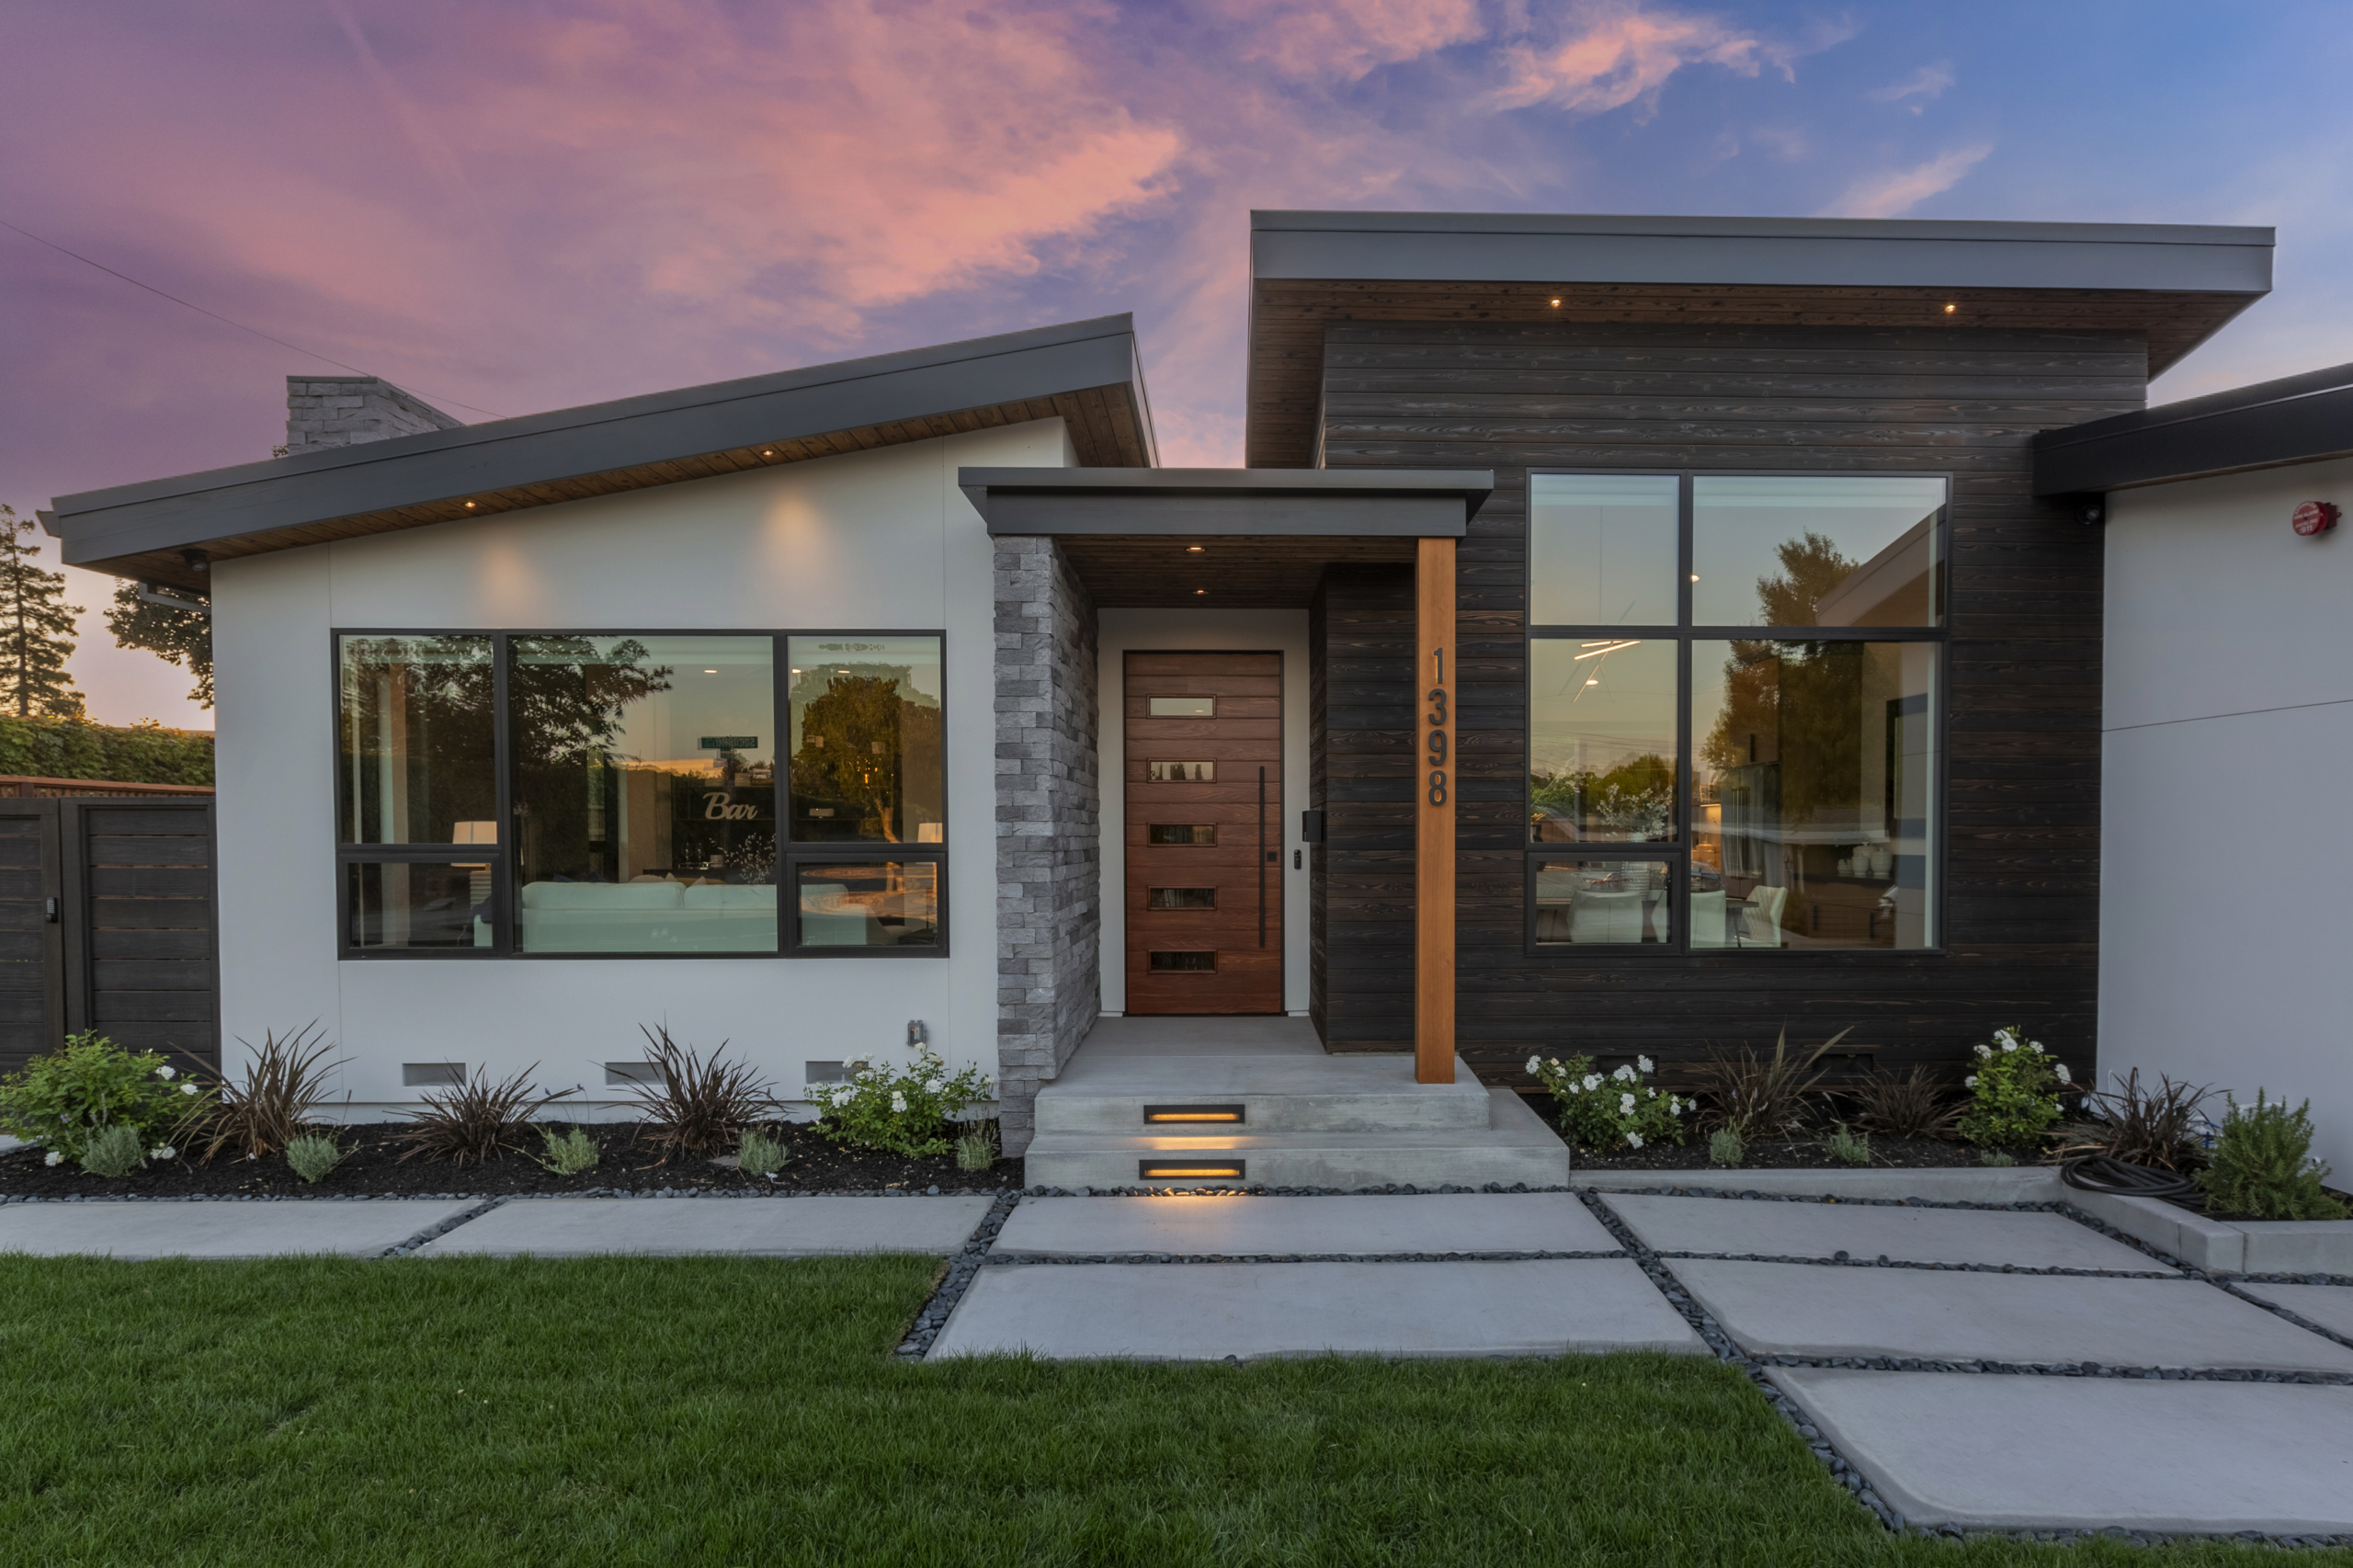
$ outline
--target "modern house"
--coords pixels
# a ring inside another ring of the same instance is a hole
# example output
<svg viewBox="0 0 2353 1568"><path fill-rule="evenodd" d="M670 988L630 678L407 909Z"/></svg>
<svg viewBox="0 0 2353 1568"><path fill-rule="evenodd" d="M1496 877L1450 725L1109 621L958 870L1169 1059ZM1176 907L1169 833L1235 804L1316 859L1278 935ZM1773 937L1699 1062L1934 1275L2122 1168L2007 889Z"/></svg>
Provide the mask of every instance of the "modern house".
<svg viewBox="0 0 2353 1568"><path fill-rule="evenodd" d="M299 396L348 404L349 440L274 460L59 499L50 521L73 562L210 597L217 630L223 1032L234 1039L320 1017L340 1039L356 1104L399 1107L464 1065L619 1086L641 1070L640 1024L744 1054L788 1086L921 1040L998 1075L1006 1141L1042 1180L1174 1179L1161 1152L1214 1153L1253 1180L1559 1179L1565 1153L1517 1099L1531 1052L1690 1062L1711 1046L1847 1036L1851 1062L1949 1064L2013 1020L2076 1060L2166 1060L2114 1033L2171 1028L2162 1005L2118 998L2151 965L2186 985L2216 908L2178 851L2136 860L2128 910L2102 899L2103 806L2143 835L2184 835L2148 779L2120 780L2119 702L2170 714L2176 698L2102 660L2108 619L2164 643L2086 513L2116 481L2092 462L2054 488L2042 433L2141 417L2146 385L2269 289L2270 230L2122 225L1267 212L1254 216L1245 469L1160 468L1132 326L1121 316L512 420L457 426L382 383L294 382Z"/></svg>

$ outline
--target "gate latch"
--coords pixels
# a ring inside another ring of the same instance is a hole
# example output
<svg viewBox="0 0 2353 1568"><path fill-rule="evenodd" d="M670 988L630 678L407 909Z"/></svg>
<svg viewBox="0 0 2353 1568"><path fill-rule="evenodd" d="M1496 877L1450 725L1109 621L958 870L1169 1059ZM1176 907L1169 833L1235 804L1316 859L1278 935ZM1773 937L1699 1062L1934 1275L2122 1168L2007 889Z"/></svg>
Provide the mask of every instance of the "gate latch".
<svg viewBox="0 0 2353 1568"><path fill-rule="evenodd" d="M59 898L51 895L45 902L45 918L47 923L58 923L60 914Z"/></svg>

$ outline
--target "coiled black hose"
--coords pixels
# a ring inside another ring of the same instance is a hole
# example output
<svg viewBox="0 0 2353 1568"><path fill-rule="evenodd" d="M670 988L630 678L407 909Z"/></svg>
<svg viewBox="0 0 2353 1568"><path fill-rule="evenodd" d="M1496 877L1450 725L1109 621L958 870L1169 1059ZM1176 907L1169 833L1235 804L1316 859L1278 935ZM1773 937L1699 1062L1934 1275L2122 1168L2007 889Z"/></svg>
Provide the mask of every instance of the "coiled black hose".
<svg viewBox="0 0 2353 1568"><path fill-rule="evenodd" d="M2106 1155L2095 1154L2073 1158L2062 1164L2061 1174L2064 1183L2084 1190L2106 1194L2166 1199L2178 1199L2198 1192L2194 1183L2188 1176L2151 1167L2131 1165Z"/></svg>

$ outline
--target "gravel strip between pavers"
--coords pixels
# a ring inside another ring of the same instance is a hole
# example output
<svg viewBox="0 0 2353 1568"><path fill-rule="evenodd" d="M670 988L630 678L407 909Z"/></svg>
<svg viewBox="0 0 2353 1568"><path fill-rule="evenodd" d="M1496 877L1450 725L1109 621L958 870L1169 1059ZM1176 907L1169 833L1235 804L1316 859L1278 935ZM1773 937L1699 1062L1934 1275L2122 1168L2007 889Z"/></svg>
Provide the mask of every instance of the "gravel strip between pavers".
<svg viewBox="0 0 2353 1568"><path fill-rule="evenodd" d="M1988 1273L2026 1276L2077 1277L2117 1279L2178 1279L2181 1276L2174 1271L2109 1270L2053 1266L2044 1267L1893 1259L1883 1253L1873 1257L1853 1257L1842 1250L1832 1256L1715 1253L1683 1250L1657 1250L1656 1257L1672 1260L1761 1262L1806 1267L1905 1269L1927 1271Z"/></svg>
<svg viewBox="0 0 2353 1568"><path fill-rule="evenodd" d="M396 1245L372 1256L375 1259L409 1256L420 1247L503 1205L508 1199L494 1197L476 1203L465 1210L413 1234Z"/></svg>
<svg viewBox="0 0 2353 1568"><path fill-rule="evenodd" d="M934 1291L919 1308L907 1333L893 1353L901 1358L917 1361L927 1354L949 1317L986 1261L998 1233L1024 1194L1017 1190L999 1193L990 1210L968 1237L962 1249L947 1262L945 1271Z"/></svg>
<svg viewBox="0 0 2353 1568"><path fill-rule="evenodd" d="M1765 1365L1966 1374L2353 1385L2353 1374L2270 1371L2262 1369L2121 1368L2095 1363L2016 1364L1976 1361L1943 1362L1895 1358L1752 1358L1737 1346L1700 1308L1663 1261L1665 1256L1702 1257L1711 1255L1658 1255L1644 1248L1596 1190L1586 1189L1584 1199L1719 1357L1743 1369L1830 1471L1892 1530L1904 1531L1908 1526L1763 1371ZM2118 1230L2066 1202L1979 1203L1961 1200L1888 1199L1661 1187L1643 1189L1642 1195L1714 1198L1729 1201L1802 1202L1933 1209L2054 1212L2124 1244L2194 1281L2209 1283L2330 1340L2353 1344L2286 1311L2232 1289L2233 1277L2214 1277ZM1918 1532L1957 1539L1985 1538L2067 1544L2081 1540L2113 1539L2145 1546L2229 1538L2293 1548L2353 1546L2353 1536L2269 1535L2244 1530L2223 1538L2128 1530L2116 1527L2095 1530L1981 1530L1945 1527L1915 1527ZM1965 1266L1910 1265L1963 1271L2028 1274L2086 1274L2097 1271ZM1831 1267L1907 1267L1900 1264L1850 1259ZM2332 1277L2290 1276L2279 1282L2336 1282ZM1822 1263L1820 1259L1756 1258L1760 1261ZM2107 1278L2144 1278L2110 1272Z"/></svg>

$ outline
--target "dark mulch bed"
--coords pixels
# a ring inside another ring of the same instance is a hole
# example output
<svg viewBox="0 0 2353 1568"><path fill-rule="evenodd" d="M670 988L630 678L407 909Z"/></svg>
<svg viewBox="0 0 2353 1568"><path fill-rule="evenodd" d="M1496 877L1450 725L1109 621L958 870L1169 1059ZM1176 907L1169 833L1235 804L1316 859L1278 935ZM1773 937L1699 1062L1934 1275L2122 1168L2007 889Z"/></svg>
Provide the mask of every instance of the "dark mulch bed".
<svg viewBox="0 0 2353 1568"><path fill-rule="evenodd" d="M1681 1145L1654 1143L1643 1149L1603 1155L1583 1148L1574 1149L1574 1166L1586 1170L1859 1169L1831 1158L1818 1140L1752 1142L1746 1145L1741 1167L1714 1167L1710 1162L1706 1136L1688 1131ZM1933 1168L1981 1166L1981 1153L1972 1146L1933 1139L1893 1139L1872 1135L1870 1168ZM1554 1130L1568 1137L1560 1123L1557 1106L1548 1097L1528 1096L1526 1103ZM2035 1154L2021 1154L2019 1164L2036 1163Z"/></svg>
<svg viewBox="0 0 2353 1568"><path fill-rule="evenodd" d="M585 1130L600 1145L599 1164L576 1176L558 1176L524 1153L509 1153L489 1163L459 1165L422 1156L400 1160L406 1122L357 1124L337 1131L347 1158L315 1186L301 1182L280 1155L250 1162L224 1155L209 1165L186 1158L153 1164L121 1180L95 1176L71 1165L47 1167L44 1151L25 1148L0 1156L0 1194L11 1197L131 1196L308 1197L460 1193L487 1196L579 1192L594 1189L743 1191L994 1190L1017 1184L1019 1162L1000 1160L991 1172L961 1172L951 1156L917 1160L836 1144L801 1123L780 1130L793 1160L776 1178L751 1177L699 1156L678 1154L665 1164L651 1146L634 1142L634 1123L585 1124Z"/></svg>

